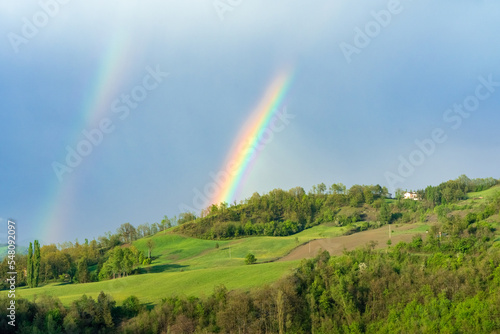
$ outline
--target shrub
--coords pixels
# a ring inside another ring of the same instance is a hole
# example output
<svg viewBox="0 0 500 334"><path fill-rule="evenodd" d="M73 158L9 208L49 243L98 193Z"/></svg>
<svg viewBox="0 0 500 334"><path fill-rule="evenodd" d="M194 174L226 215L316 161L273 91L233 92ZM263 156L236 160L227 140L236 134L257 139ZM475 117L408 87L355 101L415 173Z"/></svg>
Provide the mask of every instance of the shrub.
<svg viewBox="0 0 500 334"><path fill-rule="evenodd" d="M423 245L423 241L420 235L417 235L412 238L412 242L410 243L410 247L415 250L417 250L421 249Z"/></svg>
<svg viewBox="0 0 500 334"><path fill-rule="evenodd" d="M256 255L254 255L250 253L248 254L247 255L245 259L245 263L248 265L254 264L257 260L255 256Z"/></svg>
<svg viewBox="0 0 500 334"><path fill-rule="evenodd" d="M123 315L129 318L136 316L141 310L141 306L138 297L134 296L130 296L123 301L122 308Z"/></svg>

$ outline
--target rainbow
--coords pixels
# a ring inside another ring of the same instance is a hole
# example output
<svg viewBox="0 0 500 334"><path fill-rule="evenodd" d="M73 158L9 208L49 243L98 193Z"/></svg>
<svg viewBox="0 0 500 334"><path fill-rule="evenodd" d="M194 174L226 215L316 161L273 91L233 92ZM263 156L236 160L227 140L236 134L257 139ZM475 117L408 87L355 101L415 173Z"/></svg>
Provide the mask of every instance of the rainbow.
<svg viewBox="0 0 500 334"><path fill-rule="evenodd" d="M293 75L290 70L282 70L271 82L260 101L243 127L240 131L235 142L226 158L225 162L221 170L225 171L228 176L223 184L219 185L219 190L211 200L212 204L226 203L230 204L236 197L238 191L244 183L245 178L247 177L259 153L258 147L263 140L266 133L270 130L271 122L277 114L282 103L291 84Z"/></svg>
<svg viewBox="0 0 500 334"><path fill-rule="evenodd" d="M111 102L117 98L118 89L122 87L124 76L127 67L132 60L132 44L121 36L116 36L103 53L91 84L87 89L89 93L83 102L73 127L65 143L73 147L82 137L82 131L93 127L111 111ZM50 184L46 202L43 207L40 216L38 239L45 244L58 241L66 228L71 227L70 215L72 207L77 201L77 190L84 181L80 176L85 173L72 173L64 175L64 179L60 183L55 176ZM67 152L64 148L58 161L64 163ZM86 159L84 163L88 163L92 155Z"/></svg>

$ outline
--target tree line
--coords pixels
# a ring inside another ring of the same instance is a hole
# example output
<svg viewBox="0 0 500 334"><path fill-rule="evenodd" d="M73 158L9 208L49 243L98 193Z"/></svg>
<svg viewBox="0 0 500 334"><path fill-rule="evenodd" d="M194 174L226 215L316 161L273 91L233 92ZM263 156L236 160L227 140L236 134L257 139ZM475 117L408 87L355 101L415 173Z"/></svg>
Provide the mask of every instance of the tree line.
<svg viewBox="0 0 500 334"><path fill-rule="evenodd" d="M54 281L76 283L82 283L95 282L112 278L122 277L136 272L141 265L147 265L151 263L151 259L132 245L125 244L118 240L118 236L109 239L117 239L116 243L112 243L93 240L80 244L77 240L75 243L67 242L58 246L51 244L40 247L39 242L30 243L27 255L16 255L16 262L18 269L17 286L27 286L31 288ZM4 258L0 265L0 274L3 278L8 273L8 259ZM4 289L8 288L7 282L0 282L0 288Z"/></svg>
<svg viewBox="0 0 500 334"><path fill-rule="evenodd" d="M429 186L424 190L417 190L419 201L403 201L404 190L398 189L396 193L396 203L391 206L386 201L389 196L387 188L377 185L353 185L348 189L341 183L332 184L328 189L324 183L314 186L307 194L302 187L293 188L287 191L280 189L275 189L267 194L262 195L255 193L248 199L238 204L230 206L226 203L215 204L204 210L200 218L191 213L191 221L184 222L177 228L179 232L193 237L217 240L236 238L246 236L288 236L324 222L335 222L341 225L345 225L362 220L361 214L355 212L347 216L341 213L342 207L362 208L367 205L380 211L379 222L388 223L399 220L407 222L413 219L411 212L417 212L420 216L417 220L424 219L427 211L437 206L455 203L466 198L467 193L489 189L499 183L494 178L478 179L470 179L463 175L457 179L445 182L437 186Z"/></svg>
<svg viewBox="0 0 500 334"><path fill-rule="evenodd" d="M467 194L473 192L478 192L486 190L498 184L500 182L493 178L481 178L471 179L464 175L460 175L457 179L444 182L436 186L429 186L424 189L418 190L416 192L419 199L428 201L435 205L448 204L463 200L467 198ZM396 198L401 198L404 192L402 189L398 189L396 193Z"/></svg>
<svg viewBox="0 0 500 334"><path fill-rule="evenodd" d="M17 286L37 287L52 281L76 283L85 283L126 276L138 272L137 269L142 265L149 265L151 261L151 252L154 246L153 240L148 240L146 244L148 248L148 254L146 255L130 244L136 240L156 234L170 228L187 219L188 215L181 215L170 219L165 215L161 222L152 224L146 223L135 227L129 223L124 223L117 228L116 233L108 232L104 235L90 241L86 238L84 244L78 241L72 242L64 242L58 245L52 244L41 246L38 240L30 243L27 255L17 254L15 259L18 269ZM4 277L8 271L8 260L6 256L0 264L0 275ZM0 289L8 288L7 282L3 281L0 285Z"/></svg>
<svg viewBox="0 0 500 334"><path fill-rule="evenodd" d="M226 203L212 206L205 211L201 217L192 216L193 220L178 226L177 231L193 237L212 239L226 239L247 236L288 236L324 222L331 222L336 219L340 224L356 221L360 218L336 216L342 207L349 206L357 208L362 207L365 203L379 207L388 195L387 189L379 185L354 185L348 191L343 184L333 184L327 192L327 186L323 183L316 186L308 193L301 187L293 188L287 191L280 189L275 189L267 194L262 195L255 193L247 200L239 204L230 206Z"/></svg>

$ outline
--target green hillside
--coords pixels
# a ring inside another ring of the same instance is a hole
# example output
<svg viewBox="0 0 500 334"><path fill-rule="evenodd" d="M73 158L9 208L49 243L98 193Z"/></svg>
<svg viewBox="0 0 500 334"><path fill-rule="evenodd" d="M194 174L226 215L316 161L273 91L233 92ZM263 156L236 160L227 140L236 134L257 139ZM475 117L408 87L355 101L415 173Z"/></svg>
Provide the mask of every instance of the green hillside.
<svg viewBox="0 0 500 334"><path fill-rule="evenodd" d="M300 244L316 239L342 235L348 228L330 225L317 226L292 236L284 237L253 237L230 241L222 241L218 242L187 237L171 233L160 232L154 236L137 240L133 244L139 249L147 253L147 240L152 239L155 244L152 255L155 259L150 266L142 266L144 274L106 281L82 284L51 283L41 287L32 289L22 288L18 290L21 297L31 299L36 295L44 294L59 297L64 304L68 305L85 294L95 297L102 291L109 293L119 302L131 295L138 295L143 303L156 304L163 298L173 295L198 295L211 293L215 286L223 284L229 289L241 289L246 290L274 282L298 264L298 261L262 263L277 259L285 255ZM244 264L244 258L248 253L252 253L259 259L256 265L249 266ZM214 247L219 242L219 248Z"/></svg>
<svg viewBox="0 0 500 334"><path fill-rule="evenodd" d="M182 265L171 270L189 270L202 269L221 266L241 266L246 255L252 252L257 258L259 263L271 261L283 256L297 246L310 240L315 239L339 236L351 228L334 226L333 224L325 224L305 230L292 236L280 237L250 237L229 241L223 241L203 240L171 233L160 233L154 236L135 241L134 245L143 252L147 252L146 239L154 239L155 246L152 252L152 257L159 257L152 264L151 270L155 271L156 266L175 264ZM218 243L220 248L215 248Z"/></svg>
<svg viewBox="0 0 500 334"><path fill-rule="evenodd" d="M354 186L346 193L326 193L322 190L308 194L295 188L288 192L277 190L231 207L222 204L203 217L183 216L178 220L178 226L170 227L166 216L162 223L163 229L123 224L115 233L84 243L66 243L60 249L54 245L44 245L41 250L40 278L38 287L17 286L15 298L40 314L38 318L22 313L27 333L36 327L43 332L55 328L73 330L80 327L91 331L148 333L162 331L199 333L242 332L241 322L260 328L257 332L278 332L278 328L289 328L292 333L331 332L331 328L344 328L340 332L392 332L396 328L412 329L411 321L402 326L396 318L412 319L419 309L452 317L449 324L427 322L428 327L458 333L465 322L464 310L469 309L478 320L469 328L473 332L489 332L485 329L500 329L500 323L485 320L488 313L500 317L500 307L496 309L500 280L500 187L494 179L469 180L462 177L418 192L419 200L385 199L379 186ZM22 271L27 256L19 255L18 282L28 281ZM6 282L0 292L0 307L9 302ZM256 264L246 265L245 260L250 253L257 258ZM8 269L4 260L0 268L5 275ZM97 315L105 311L108 321ZM280 311L287 315L287 321L279 316ZM302 260L315 255L320 254L312 260Z"/></svg>

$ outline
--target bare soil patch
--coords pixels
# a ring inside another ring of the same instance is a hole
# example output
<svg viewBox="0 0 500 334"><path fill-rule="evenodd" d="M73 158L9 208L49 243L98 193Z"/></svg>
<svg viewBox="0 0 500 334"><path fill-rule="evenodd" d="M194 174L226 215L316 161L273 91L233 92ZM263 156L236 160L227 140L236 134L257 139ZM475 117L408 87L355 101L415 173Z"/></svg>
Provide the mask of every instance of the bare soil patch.
<svg viewBox="0 0 500 334"><path fill-rule="evenodd" d="M367 245L371 241L377 242L375 249L387 248L387 242L389 239L389 226L385 226L380 228L361 232L350 235L337 237L314 240L298 247L293 250L287 255L277 261L286 261L299 260L305 258L311 258L317 255L320 250L326 250L332 255L342 255L344 249L349 250L353 250L359 247ZM407 242L411 241L414 236L420 233L408 233L406 234L402 234L392 235L391 240L393 245L394 245L401 241ZM405 225L398 227L391 225L392 232L415 229L416 225ZM425 233L421 234L423 239L425 237Z"/></svg>

